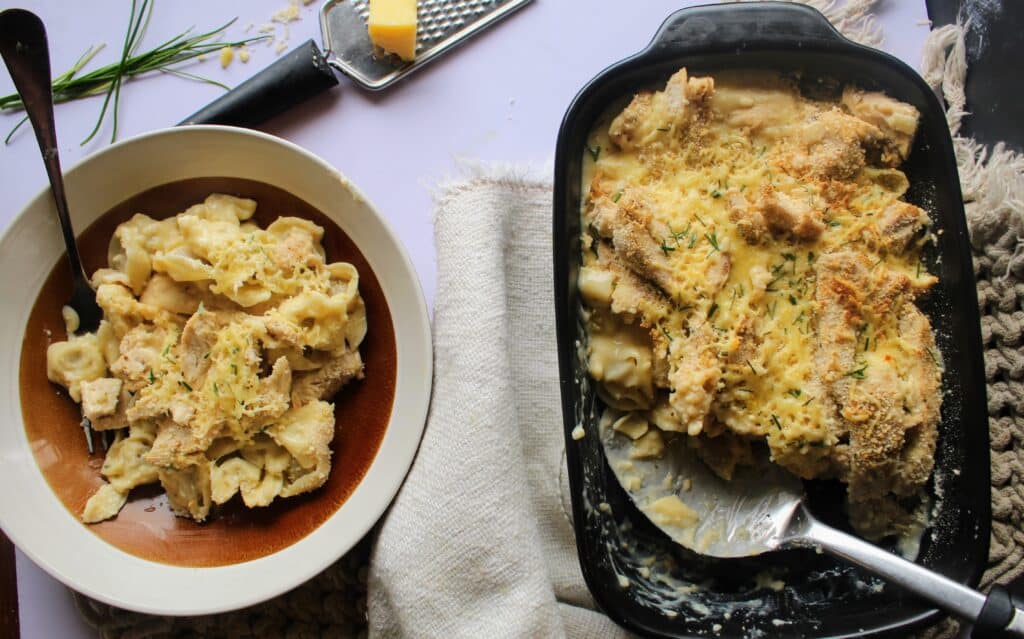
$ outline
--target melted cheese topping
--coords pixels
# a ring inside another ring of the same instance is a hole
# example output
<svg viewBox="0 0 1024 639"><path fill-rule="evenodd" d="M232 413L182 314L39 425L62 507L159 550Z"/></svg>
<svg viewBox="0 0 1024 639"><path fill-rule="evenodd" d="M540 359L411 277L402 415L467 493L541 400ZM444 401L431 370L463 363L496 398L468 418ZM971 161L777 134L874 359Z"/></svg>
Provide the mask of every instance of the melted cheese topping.
<svg viewBox="0 0 1024 639"><path fill-rule="evenodd" d="M723 429L747 443L766 440L776 460L803 477L850 475L831 454L849 434L848 381L895 379L893 402L921 403L913 387L920 382L921 361L930 384L937 384L940 367L929 330L925 344L901 335L902 302L935 283L920 260L927 214L902 200L909 182L895 166L909 149L918 116L914 108L883 96L847 89L840 104L806 99L791 82L770 75L726 75L716 78L688 78L684 69L674 76L663 91L639 94L626 109L593 129L584 159L583 260L579 286L587 307L591 374L623 367L635 373L604 385L602 397L621 410L649 409L647 417L663 429L715 438ZM847 323L856 345L833 358L818 332L820 318L831 298L818 289L822 258L859 268L857 277L900 289L903 297L877 313L868 298L851 302ZM648 377L637 380L638 366L651 358L635 354L640 326L653 359ZM922 418L933 431L938 413ZM663 390L655 398L649 389L651 383Z"/></svg>
<svg viewBox="0 0 1024 639"><path fill-rule="evenodd" d="M366 332L365 308L358 290L358 272L350 263L326 263L322 245L323 229L307 220L282 216L263 229L250 222L256 202L215 193L175 217L159 221L140 214L117 227L106 267L92 277L105 318L96 334L76 336L49 346L47 357L49 379L66 386L95 430L118 431L102 471L110 482L90 502L83 516L88 523L115 516L130 488L160 480L176 513L202 521L212 507L239 493L248 507L268 505L275 497L288 497L322 486L330 469L330 444L334 431L333 406L326 401L346 381L363 376L358 348Z"/></svg>

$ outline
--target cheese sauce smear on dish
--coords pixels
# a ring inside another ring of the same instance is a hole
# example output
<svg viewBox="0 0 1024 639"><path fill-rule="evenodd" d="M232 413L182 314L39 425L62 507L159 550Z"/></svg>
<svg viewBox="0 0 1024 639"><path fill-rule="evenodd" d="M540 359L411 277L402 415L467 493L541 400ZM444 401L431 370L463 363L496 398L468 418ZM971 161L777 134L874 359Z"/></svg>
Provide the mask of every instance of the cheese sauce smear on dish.
<svg viewBox="0 0 1024 639"><path fill-rule="evenodd" d="M86 231L80 241L88 270L107 265L107 243L113 235L114 270L100 270L94 279L110 280L98 295L109 320L95 336L64 338L60 305L67 282L63 262L57 265L34 308L23 345L21 368L22 403L28 435L45 476L65 505L103 538L135 555L179 565L217 565L253 559L287 546L313 530L342 504L370 465L386 429L394 393L395 347L390 315L376 279L356 247L328 218L287 193L252 181L203 178L156 188L115 208ZM89 456L71 399L54 400L39 359L49 350L49 376L66 387L99 431L125 422L109 449ZM195 241L207 240L209 254L201 261L182 249L150 252L151 269L132 270L146 237L182 229L201 221ZM197 280L181 270L205 265L217 271ZM252 199L223 195L205 196L216 191L249 195ZM274 271L252 274L250 262ZM145 485L160 482L165 495ZM339 300L344 308L318 308ZM144 210L159 222L134 215ZM209 238L212 229L224 237Z"/></svg>
<svg viewBox="0 0 1024 639"><path fill-rule="evenodd" d="M659 456L667 444L692 446L714 472L726 480L766 448L772 460L802 478L836 478L847 484L850 521L861 534L873 539L913 529L923 487L931 474L941 403L941 358L928 320L913 302L937 281L920 262L930 218L925 211L902 200L909 183L899 167L909 153L919 118L915 108L883 95L847 87L832 102L804 98L794 80L767 74L723 74L716 77L688 77L685 68L671 77L662 91L640 93L606 126L594 131L588 142L583 211L583 264L579 279L588 334L588 367L618 431L633 440L634 456Z"/></svg>

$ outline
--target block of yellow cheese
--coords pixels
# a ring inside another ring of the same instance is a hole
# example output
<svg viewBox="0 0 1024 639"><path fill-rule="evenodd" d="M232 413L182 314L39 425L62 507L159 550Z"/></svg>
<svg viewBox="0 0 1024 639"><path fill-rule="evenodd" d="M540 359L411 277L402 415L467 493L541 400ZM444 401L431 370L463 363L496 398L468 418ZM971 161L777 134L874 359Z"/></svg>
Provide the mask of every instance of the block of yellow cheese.
<svg viewBox="0 0 1024 639"><path fill-rule="evenodd" d="M410 61L415 57L417 25L417 0L370 0L369 9L368 30L372 42L387 51L399 55L403 60Z"/></svg>

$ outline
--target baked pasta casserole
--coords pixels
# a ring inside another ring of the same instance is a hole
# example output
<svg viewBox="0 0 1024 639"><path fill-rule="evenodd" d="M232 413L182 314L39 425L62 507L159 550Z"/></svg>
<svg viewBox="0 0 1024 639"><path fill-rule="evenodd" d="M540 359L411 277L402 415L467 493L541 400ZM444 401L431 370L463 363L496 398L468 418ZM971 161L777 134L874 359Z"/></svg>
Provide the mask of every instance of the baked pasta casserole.
<svg viewBox="0 0 1024 639"><path fill-rule="evenodd" d="M49 380L65 387L94 431L115 431L101 469L107 481L88 501L81 518L90 524L117 515L133 487L160 482L175 513L202 522L215 504L223 504L239 492L245 505L252 508L313 490L325 483L331 468L331 443L335 430L333 395L348 381L364 377L359 348L368 327L356 269L348 263L327 263L321 243L323 228L297 217L279 217L264 229L251 222L257 202L215 193L177 216L158 221L139 213L118 227L111 241L108 267L97 270L91 279L105 318L96 332L75 336L75 315L66 309L70 339L50 344L46 355Z"/></svg>
<svg viewBox="0 0 1024 639"><path fill-rule="evenodd" d="M932 471L941 403L941 360L929 321L914 302L937 281L920 261L930 221L926 211L903 200L909 182L899 167L911 150L919 115L914 107L878 93L847 87L827 100L803 96L795 79L760 72L691 78L683 68L658 92L641 92L614 118L599 125L589 138L585 161L580 291L584 304L589 372L621 433L633 439L634 456L659 456L667 445L689 445L724 480L766 450L772 461L802 478L836 478L847 485L849 520L861 534L874 539L907 529Z"/></svg>

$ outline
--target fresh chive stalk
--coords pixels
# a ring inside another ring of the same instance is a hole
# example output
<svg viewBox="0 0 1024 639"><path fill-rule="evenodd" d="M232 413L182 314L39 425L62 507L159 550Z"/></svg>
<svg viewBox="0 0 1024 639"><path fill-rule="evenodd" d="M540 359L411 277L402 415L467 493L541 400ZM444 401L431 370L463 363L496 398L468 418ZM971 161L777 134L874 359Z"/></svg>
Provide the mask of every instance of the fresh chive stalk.
<svg viewBox="0 0 1024 639"><path fill-rule="evenodd" d="M214 53L225 47L237 47L270 37L265 35L226 43L219 39L235 20L209 31L193 34L193 27L183 31L144 53L136 53L152 15L154 0L132 0L127 30L118 61L81 75L78 74L105 46L90 46L69 70L53 79L52 88L54 103L62 103L98 95L105 95L96 124L81 144L86 144L97 135L108 112L111 112L112 126L111 142L116 141L121 87L126 79L152 72L162 72L228 89L227 85L181 70L178 66L202 55ZM19 95L16 93L0 97L0 110L22 110L24 105ZM4 139L5 144L9 143L13 135L28 118L23 118Z"/></svg>

